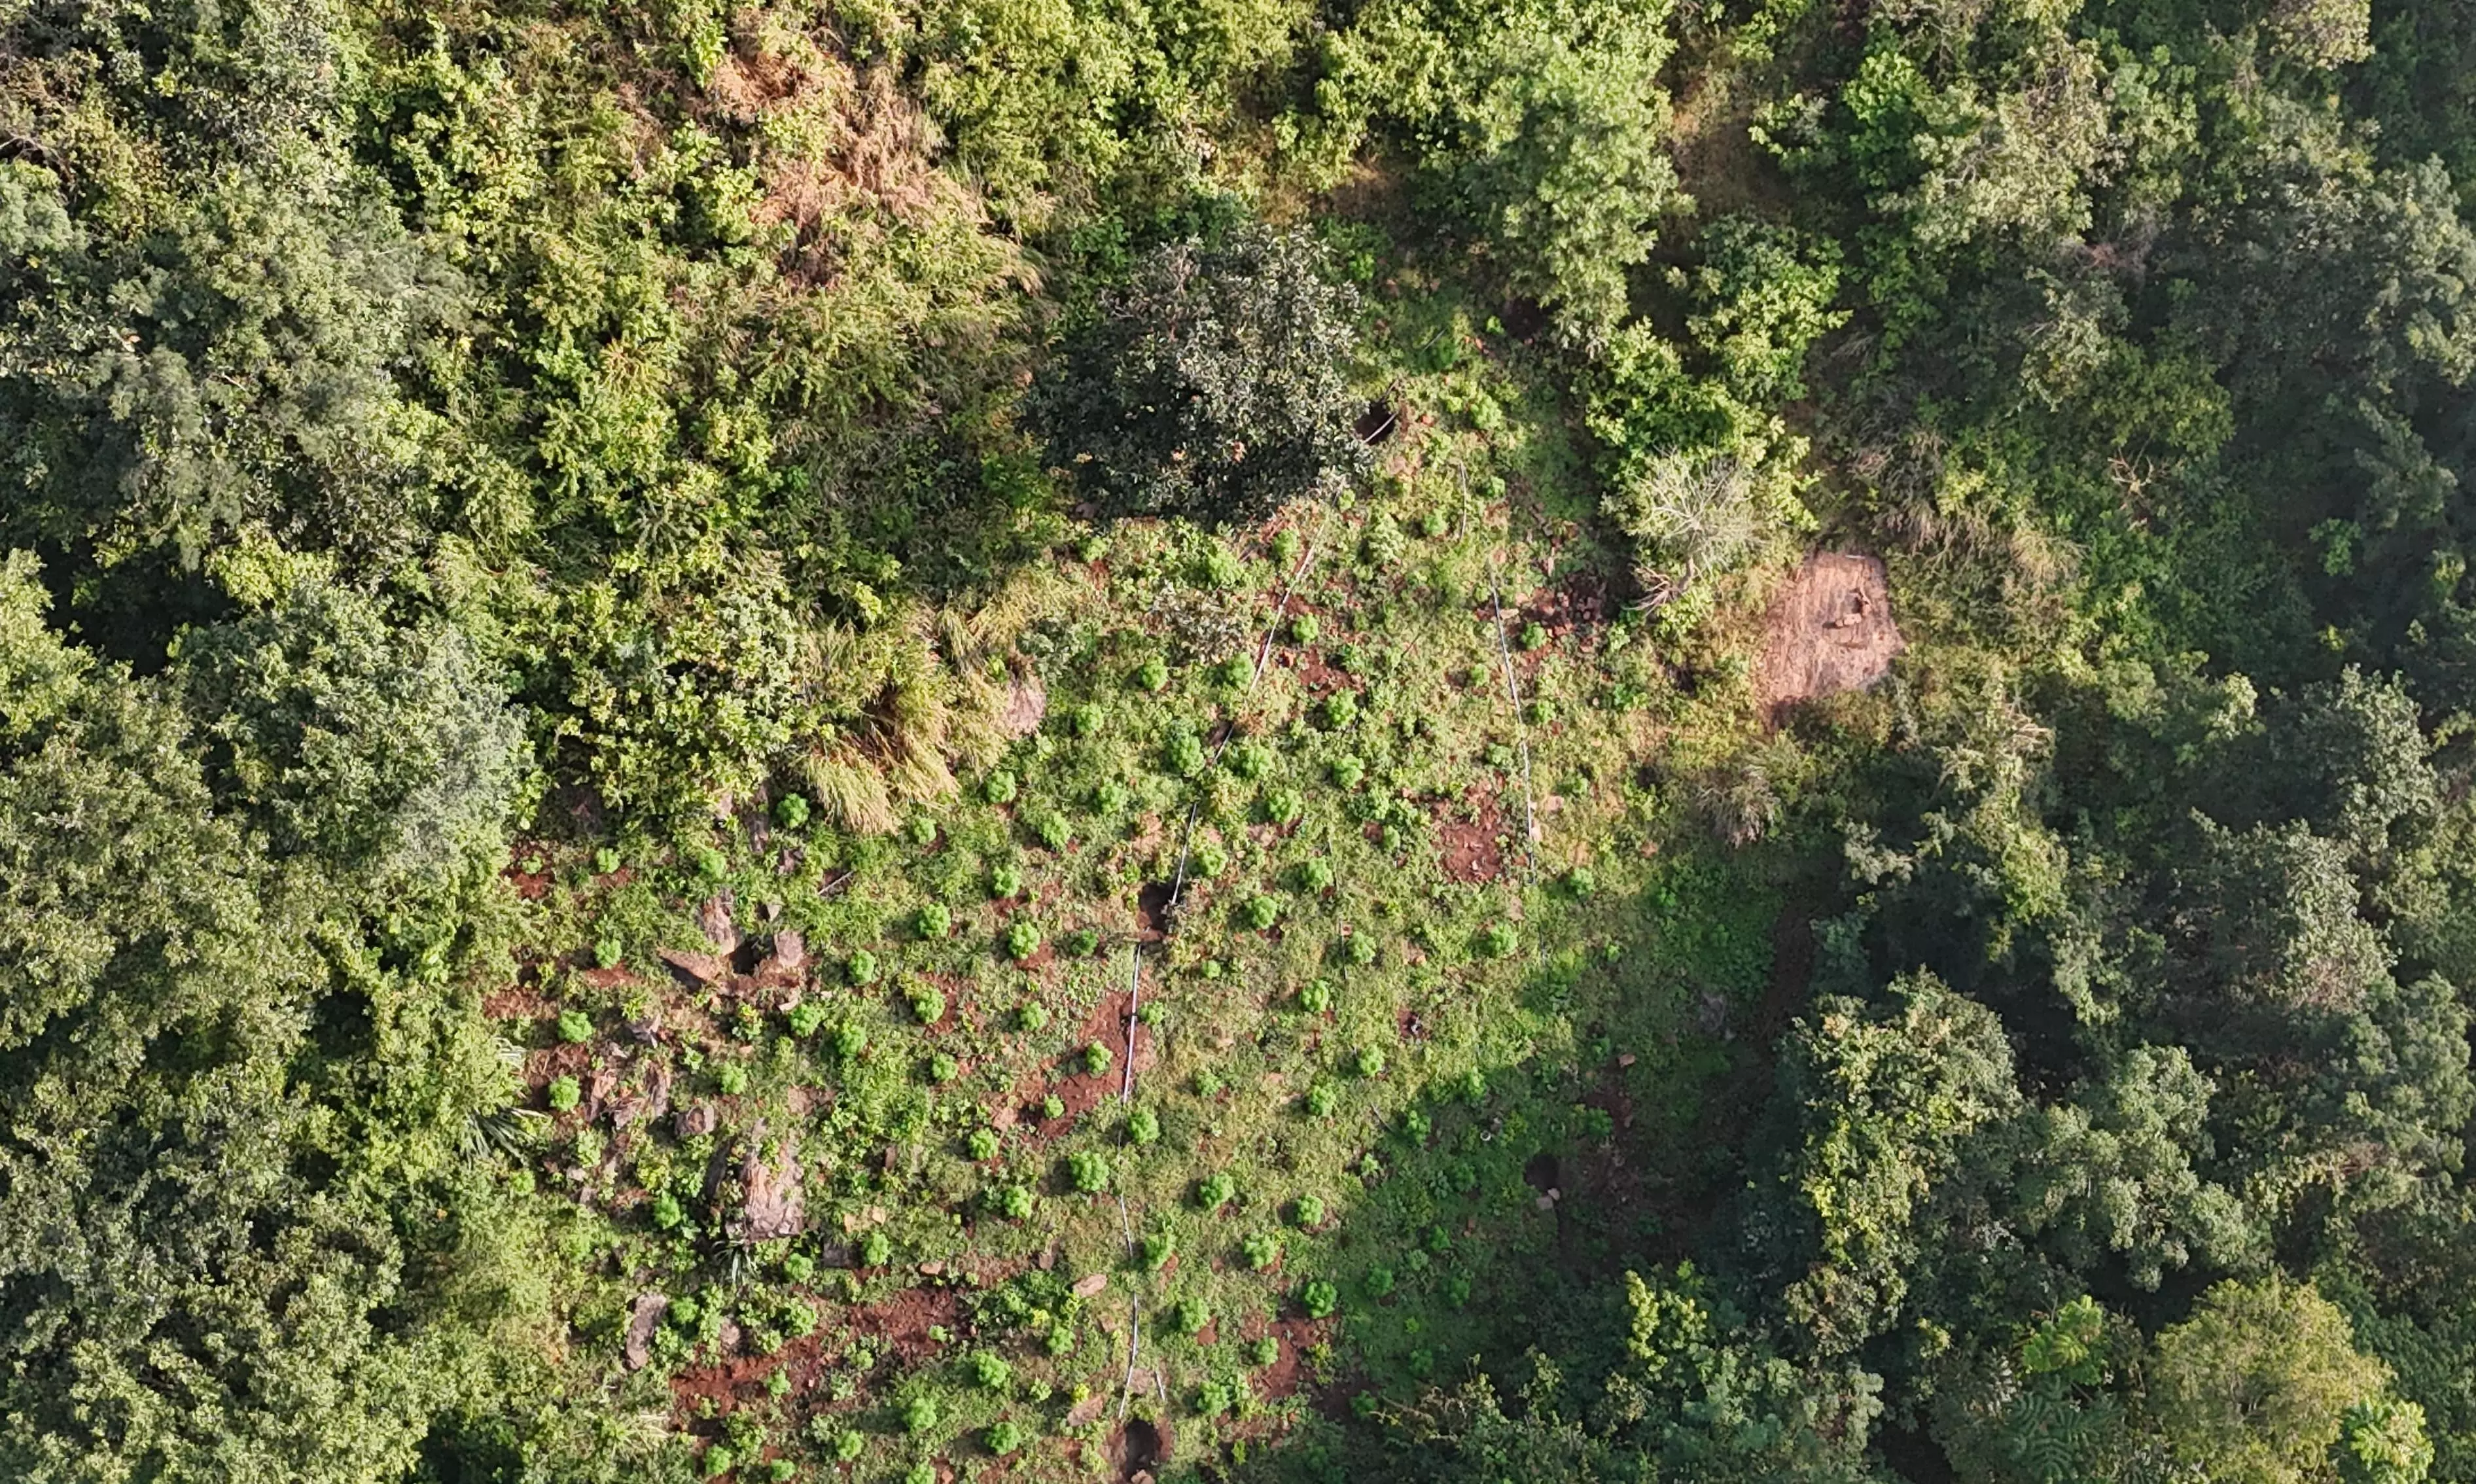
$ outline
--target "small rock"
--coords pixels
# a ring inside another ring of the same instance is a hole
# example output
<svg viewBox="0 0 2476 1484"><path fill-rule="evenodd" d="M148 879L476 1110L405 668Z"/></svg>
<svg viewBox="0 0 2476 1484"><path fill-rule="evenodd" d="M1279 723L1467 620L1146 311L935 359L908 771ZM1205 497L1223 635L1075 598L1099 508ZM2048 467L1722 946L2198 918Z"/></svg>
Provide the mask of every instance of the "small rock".
<svg viewBox="0 0 2476 1484"><path fill-rule="evenodd" d="M796 979L805 969L806 958L803 935L795 931L784 930L774 933L770 952L758 967L759 978Z"/></svg>
<svg viewBox="0 0 2476 1484"><path fill-rule="evenodd" d="M631 1372L640 1370L650 1362L650 1345L670 1301L665 1295L656 1292L648 1292L637 1297L633 1303L623 1348L625 1368Z"/></svg>
<svg viewBox="0 0 2476 1484"><path fill-rule="evenodd" d="M742 1329L733 1320L725 1319L720 1326L716 1341L717 1348L725 1353L734 1351L739 1348L742 1337Z"/></svg>
<svg viewBox="0 0 2476 1484"><path fill-rule="evenodd" d="M1105 1273L1095 1273L1077 1281L1071 1291L1078 1298L1090 1298L1099 1295L1107 1288L1109 1279Z"/></svg>
<svg viewBox="0 0 2476 1484"><path fill-rule="evenodd" d="M1621 1069L1627 1069L1636 1064L1638 1057L1633 1053L1622 1053L1618 1058L1618 1064Z"/></svg>
<svg viewBox="0 0 2476 1484"><path fill-rule="evenodd" d="M732 895L727 888L708 899L700 908L697 915L699 927L708 942L725 954L738 948L740 937L732 915L733 900Z"/></svg>
<svg viewBox="0 0 2476 1484"><path fill-rule="evenodd" d="M917 1268L918 1273L926 1276L940 1276L946 1272L945 1265L940 1261L931 1260L920 1263Z"/></svg>
<svg viewBox="0 0 2476 1484"><path fill-rule="evenodd" d="M700 984L710 984L721 978L729 969L726 960L717 955L663 948L658 955L666 964L691 981Z"/></svg>
<svg viewBox="0 0 2476 1484"><path fill-rule="evenodd" d="M699 1104L679 1110L674 1116L673 1124L676 1136L682 1139L710 1135L718 1125L718 1111L709 1104Z"/></svg>

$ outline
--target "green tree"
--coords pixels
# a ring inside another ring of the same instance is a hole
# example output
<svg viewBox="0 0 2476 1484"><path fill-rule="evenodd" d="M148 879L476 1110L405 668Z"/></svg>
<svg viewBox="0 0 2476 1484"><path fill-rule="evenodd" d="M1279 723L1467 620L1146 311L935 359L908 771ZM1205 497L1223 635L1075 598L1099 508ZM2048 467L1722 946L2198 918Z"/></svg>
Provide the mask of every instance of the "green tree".
<svg viewBox="0 0 2476 1484"><path fill-rule="evenodd" d="M2346 1430L2350 1411L2381 1399L2390 1379L2386 1366L2356 1351L2347 1316L2308 1285L2274 1274L2255 1282L2223 1282L2207 1293L2189 1321L2160 1332L2148 1373L2148 1413L2178 1459L2216 1478L2246 1484L2291 1484L2337 1476L2332 1450Z"/></svg>

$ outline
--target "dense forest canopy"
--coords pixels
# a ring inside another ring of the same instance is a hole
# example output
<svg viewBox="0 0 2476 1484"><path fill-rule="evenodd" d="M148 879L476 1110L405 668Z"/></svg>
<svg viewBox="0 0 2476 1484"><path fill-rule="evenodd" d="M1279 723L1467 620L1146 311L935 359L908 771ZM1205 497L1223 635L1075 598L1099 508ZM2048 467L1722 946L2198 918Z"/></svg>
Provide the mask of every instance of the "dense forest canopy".
<svg viewBox="0 0 2476 1484"><path fill-rule="evenodd" d="M2476 10L2459 0L0 0L0 1475L36 1484L580 1484L622 1480L2218 1481L2476 1482Z"/></svg>

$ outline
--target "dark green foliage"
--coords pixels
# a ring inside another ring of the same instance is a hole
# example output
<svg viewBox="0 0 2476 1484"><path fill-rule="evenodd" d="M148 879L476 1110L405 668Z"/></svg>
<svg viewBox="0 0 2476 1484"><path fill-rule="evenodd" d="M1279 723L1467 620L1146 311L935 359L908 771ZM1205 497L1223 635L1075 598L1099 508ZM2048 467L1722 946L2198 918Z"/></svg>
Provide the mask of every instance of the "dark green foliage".
<svg viewBox="0 0 2476 1484"><path fill-rule="evenodd" d="M1135 263L1127 285L1104 295L1092 322L1073 334L1033 398L1034 418L1046 432L1049 458L1124 511L1177 512L1211 523L1258 519L1287 501L1337 487L1366 458L1351 429L1358 410L1348 392L1357 295L1329 282L1324 254L1310 237L1249 226L1209 244L1192 239L1156 248Z"/></svg>

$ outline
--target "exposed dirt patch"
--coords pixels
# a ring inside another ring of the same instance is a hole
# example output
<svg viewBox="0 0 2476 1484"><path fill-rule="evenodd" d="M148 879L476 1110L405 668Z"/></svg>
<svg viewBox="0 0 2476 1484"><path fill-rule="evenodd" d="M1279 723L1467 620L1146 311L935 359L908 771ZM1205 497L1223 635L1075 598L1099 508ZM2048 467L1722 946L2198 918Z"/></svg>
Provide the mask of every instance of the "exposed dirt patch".
<svg viewBox="0 0 2476 1484"><path fill-rule="evenodd" d="M1168 1425L1133 1418L1111 1433L1107 1447L1107 1457L1121 1479L1131 1482L1139 1477L1151 1477L1170 1454L1173 1438Z"/></svg>
<svg viewBox="0 0 2476 1484"><path fill-rule="evenodd" d="M1813 554L1775 595L1764 624L1764 645L1754 672L1758 701L1774 720L1782 709L1798 702L1868 687L1882 678L1906 645L1894 621L1883 563L1871 556L1839 553Z"/></svg>
<svg viewBox="0 0 2476 1484"><path fill-rule="evenodd" d="M1431 804L1445 874L1458 882L1474 883L1496 879L1502 875L1504 863L1499 839L1505 829L1501 805L1494 793L1474 792L1459 800L1440 800ZM1465 808L1473 815L1468 819L1448 817L1448 810L1457 815Z"/></svg>

